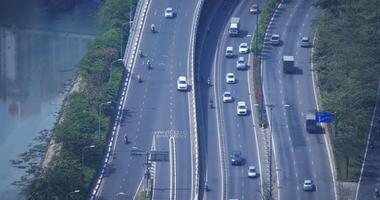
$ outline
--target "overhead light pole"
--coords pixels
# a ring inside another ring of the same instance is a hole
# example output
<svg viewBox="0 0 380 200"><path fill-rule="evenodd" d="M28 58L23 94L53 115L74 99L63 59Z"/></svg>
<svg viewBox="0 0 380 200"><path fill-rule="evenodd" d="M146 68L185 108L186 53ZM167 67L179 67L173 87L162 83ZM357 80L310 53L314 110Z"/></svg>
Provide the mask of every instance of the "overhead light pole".
<svg viewBox="0 0 380 200"><path fill-rule="evenodd" d="M69 192L66 196L66 200L69 200L71 194L78 193L81 191L79 190L75 190L71 192Z"/></svg>
<svg viewBox="0 0 380 200"><path fill-rule="evenodd" d="M108 81L109 82L111 82L112 78L112 67L114 63L119 62L123 62L123 64L124 64L123 60L124 61L121 57L120 59L115 60L111 62L109 66L110 72L110 77Z"/></svg>
<svg viewBox="0 0 380 200"><path fill-rule="evenodd" d="M91 146L86 146L82 148L81 155L82 153L81 158L81 166L82 172L83 174L84 166L84 156L85 150L91 148L95 148L95 145L89 145Z"/></svg>
<svg viewBox="0 0 380 200"><path fill-rule="evenodd" d="M101 135L101 128L100 124L101 116L101 109L102 105L109 104L113 103L110 101L106 101L108 102L104 102L99 104L99 108L98 113L99 113L98 126L98 131L100 137Z"/></svg>

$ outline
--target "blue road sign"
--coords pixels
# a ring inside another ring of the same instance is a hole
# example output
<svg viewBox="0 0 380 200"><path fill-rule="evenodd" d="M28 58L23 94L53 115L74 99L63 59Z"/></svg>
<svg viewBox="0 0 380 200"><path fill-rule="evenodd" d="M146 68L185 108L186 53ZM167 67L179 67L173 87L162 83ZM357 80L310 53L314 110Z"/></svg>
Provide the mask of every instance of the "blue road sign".
<svg viewBox="0 0 380 200"><path fill-rule="evenodd" d="M333 113L325 112L316 112L316 121L320 123L332 123L334 118L334 114Z"/></svg>

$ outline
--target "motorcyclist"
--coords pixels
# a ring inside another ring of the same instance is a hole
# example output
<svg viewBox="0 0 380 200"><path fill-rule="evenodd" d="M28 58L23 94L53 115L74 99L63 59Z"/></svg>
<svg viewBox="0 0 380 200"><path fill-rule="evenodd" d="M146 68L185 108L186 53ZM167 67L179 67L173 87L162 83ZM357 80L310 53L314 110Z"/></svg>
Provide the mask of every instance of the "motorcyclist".
<svg viewBox="0 0 380 200"><path fill-rule="evenodd" d="M142 50L140 48L139 52L139 56L142 57L143 57Z"/></svg>
<svg viewBox="0 0 380 200"><path fill-rule="evenodd" d="M151 69L151 64L150 60L147 60L147 63L148 69Z"/></svg>
<svg viewBox="0 0 380 200"><path fill-rule="evenodd" d="M137 76L138 82L142 82L142 79L140 75L138 74Z"/></svg>
<svg viewBox="0 0 380 200"><path fill-rule="evenodd" d="M124 135L125 143L126 144L128 144L128 138L127 134Z"/></svg>
<svg viewBox="0 0 380 200"><path fill-rule="evenodd" d="M155 25L153 24L151 24L151 31L154 32L155 32Z"/></svg>

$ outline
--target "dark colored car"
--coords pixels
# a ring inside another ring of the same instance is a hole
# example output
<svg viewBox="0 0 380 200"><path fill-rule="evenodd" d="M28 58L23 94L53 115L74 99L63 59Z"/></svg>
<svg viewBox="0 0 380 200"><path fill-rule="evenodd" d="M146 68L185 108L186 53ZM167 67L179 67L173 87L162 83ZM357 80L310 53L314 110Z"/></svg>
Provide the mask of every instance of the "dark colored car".
<svg viewBox="0 0 380 200"><path fill-rule="evenodd" d="M243 160L242 155L243 154L239 151L233 151L230 157L231 157L231 164L234 165L242 165Z"/></svg>

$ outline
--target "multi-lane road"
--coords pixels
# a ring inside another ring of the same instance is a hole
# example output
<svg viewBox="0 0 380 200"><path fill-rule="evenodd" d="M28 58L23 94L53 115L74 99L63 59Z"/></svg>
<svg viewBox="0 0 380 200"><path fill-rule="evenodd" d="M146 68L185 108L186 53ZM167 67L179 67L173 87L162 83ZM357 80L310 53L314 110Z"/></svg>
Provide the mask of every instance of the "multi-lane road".
<svg viewBox="0 0 380 200"><path fill-rule="evenodd" d="M140 191L144 190L145 156L136 156L131 154L131 150L148 151L158 150L168 152L169 158L167 162L150 162L149 171L152 181L152 199L191 199L194 185L190 131L191 125L189 92L180 92L176 90L176 81L179 75L190 77L190 53L191 35L197 1L180 0L176 1L150 1L138 47L145 56L136 58L131 72L132 78L128 85L123 118L114 149L114 156L111 163L113 169L103 181L100 194L105 199L119 198L119 194L137 200ZM261 199L268 182L264 184L263 179L267 179L268 162L261 162L267 158L263 142L258 135L265 132L256 124L252 88L252 66L248 66L246 70L236 70L236 59L243 56L248 64L252 54L242 54L238 52L239 43L250 43L256 23L256 15L249 14L249 6L256 1L221 1L211 0L205 6L200 30L205 32L198 37L196 63L196 85L191 85L189 90L197 89L198 103L197 117L199 124L201 166L200 199ZM317 110L312 77L310 48L301 48L298 43L302 36L312 37L311 21L320 11L311 5L311 0L294 0L279 7L268 30L270 34L277 33L281 35L281 46L272 46L265 42L262 58L262 74L264 95L273 135L274 163L274 197L281 199L336 199L336 193L326 138L325 134L308 134L305 129L305 114ZM294 55L297 69L297 74L283 74L281 60L284 54ZM240 17L240 33L238 37L229 37L228 32L229 21L231 17ZM231 166L230 157L231 151L241 151L243 158L242 166ZM237 101L245 101L248 107L248 116L238 116L236 112ZM316 192L303 192L302 184L305 179L312 179L316 185ZM222 100L222 94L226 91L231 91L234 101L226 104ZM171 19L164 18L164 9L171 6L175 12L175 17ZM255 178L248 178L247 171L249 166L255 166L259 175ZM237 83L227 84L225 78L226 73L234 73ZM233 46L235 57L225 58L226 46ZM155 24L156 34L150 31L150 24ZM130 141L127 145L123 138L126 133ZM151 61L152 69L148 69L147 60ZM138 74L142 78L142 82L137 81ZM207 85L208 77L211 81L211 86ZM206 182L209 190L205 190Z"/></svg>
<svg viewBox="0 0 380 200"><path fill-rule="evenodd" d="M251 106L248 77L249 67L245 70L236 70L236 61L238 57L244 57L248 62L248 54L239 54L238 49L240 43L250 43L251 37L249 34L253 30L256 20L256 16L249 14L247 9L252 2L248 1L241 2L224 2L221 6L220 11L215 14L218 16L213 23L219 24L218 19L224 25L220 28L216 45L213 49L208 48L207 40L204 41L204 47L202 51L211 51L211 56L204 56L201 62L211 63L212 70L209 76L213 82L213 86L209 88L209 101L213 101L213 107L208 109L209 128L208 140L217 141L218 145L214 146L208 146L208 158L207 163L214 167L217 163L221 163L218 170L207 170L206 180L217 180L207 182L213 188L204 197L208 199L214 199L219 196L220 199L260 199L260 175L256 178L248 178L247 171L249 166L255 166L258 173L261 171L255 129L253 129L253 114L251 111ZM238 37L230 37L228 34L229 22L230 16L235 17L240 17L241 26L240 27L241 31ZM242 165L238 166L231 165L230 156L233 151L239 151L242 153L243 161ZM237 116L237 101L245 101L248 107L248 115L244 116ZM233 97L233 102L227 103L223 103L222 96L225 91L230 91ZM227 84L225 77L227 73L234 73L236 80L236 84ZM225 53L227 45L234 47L234 54L233 58L226 58ZM217 177L223 177L219 181ZM214 36L212 31L210 37ZM211 62L206 60L211 58ZM217 146L218 151L214 151Z"/></svg>
<svg viewBox="0 0 380 200"><path fill-rule="evenodd" d="M113 170L103 182L100 196L106 199L123 198L129 198L138 199L144 185L146 156L136 156L131 154L131 150L148 151L167 151L170 159L166 162L152 162L149 172L153 181L153 199L190 199L192 188L192 174L189 114L188 92L179 92L176 88L177 77L181 75L189 77L188 65L189 59L190 34L193 23L193 17L197 1L188 1L184 0L174 1L165 1L150 1L148 7L140 41L137 48L142 51L143 57L137 56L131 72L131 79L128 86L123 118L114 151L114 158L111 163ZM164 17L164 12L167 7L174 8L174 18L169 19ZM156 33L152 33L150 29L151 24L155 25ZM125 144L124 137L127 133L129 143ZM148 69L147 64L149 60L153 69ZM137 80L138 76L142 78L142 83Z"/></svg>
<svg viewBox="0 0 380 200"><path fill-rule="evenodd" d="M303 36L313 37L313 33L311 29L311 20L318 14L318 10L312 6L312 0L294 0L280 6L273 19L268 34L280 34L282 43L278 46L272 46L266 42L264 50L262 70L263 68L263 80L265 101L267 105L275 105L270 113L272 121L274 144L274 149L276 160L276 172L278 176L278 195L280 199L335 199L335 188L331 165L327 149L326 134L310 134L306 132L305 121L306 114L317 110L313 86L311 66L311 48L301 48L299 44L300 38ZM294 55L295 61L296 73L292 74L284 74L282 68L282 55ZM302 186L305 179L313 180L317 189L313 192L304 192Z"/></svg>

